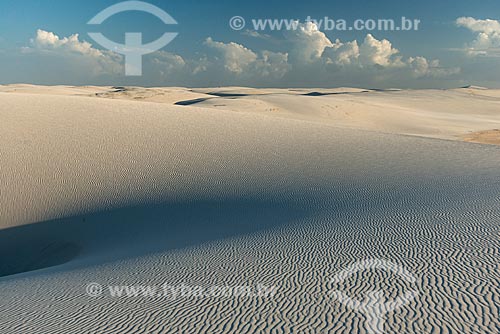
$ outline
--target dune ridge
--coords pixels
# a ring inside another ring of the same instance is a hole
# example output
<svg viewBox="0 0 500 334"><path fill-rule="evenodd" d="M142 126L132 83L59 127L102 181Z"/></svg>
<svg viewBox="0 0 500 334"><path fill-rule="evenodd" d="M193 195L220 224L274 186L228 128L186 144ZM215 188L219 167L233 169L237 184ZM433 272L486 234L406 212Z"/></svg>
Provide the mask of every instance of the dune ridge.
<svg viewBox="0 0 500 334"><path fill-rule="evenodd" d="M260 89L240 87L206 88L157 87L153 88L131 87L94 87L12 85L0 86L0 92L52 95L98 97L110 99L162 103L172 105L207 108L226 111L255 113L270 116L317 122L339 127L451 140L455 140L497 145L500 138L496 130L500 127L500 90L473 86L447 90L412 90L390 89L383 90L354 88L312 89Z"/></svg>

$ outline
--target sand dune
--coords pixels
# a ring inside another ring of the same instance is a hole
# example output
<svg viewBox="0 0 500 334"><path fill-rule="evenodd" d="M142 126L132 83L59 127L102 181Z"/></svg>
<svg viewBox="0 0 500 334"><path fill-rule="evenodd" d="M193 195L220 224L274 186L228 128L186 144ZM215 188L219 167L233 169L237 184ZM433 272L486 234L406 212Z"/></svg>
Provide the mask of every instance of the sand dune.
<svg viewBox="0 0 500 334"><path fill-rule="evenodd" d="M360 129L388 133L409 135L452 140L469 141L488 144L498 144L499 137L496 131L500 126L500 90L495 90L472 86L451 90L376 90L352 88L318 89L261 89L234 87L196 89L176 88L106 87L89 86L85 87L57 86L8 85L0 87L0 92L93 97L133 101L152 102L238 112L258 113L262 115L318 122L338 127Z"/></svg>
<svg viewBox="0 0 500 334"><path fill-rule="evenodd" d="M365 316L333 298L331 292L339 289L354 297L367 296L375 290L382 290L388 300L416 289L418 296L387 315L382 329L387 333L497 333L500 326L500 271L498 266L500 207L500 146L466 143L468 133L499 129L500 93L472 88L444 91L379 91L351 89L317 90L260 90L235 87L215 89L90 87L40 87L23 85L0 87L0 131L2 142L0 153L0 290L0 333L370 333ZM103 285L125 285L256 286L260 284L277 287L273 297L134 297L88 296L85 289L91 281ZM376 270L364 270L339 283L331 282L336 273L364 258L399 264L415 276L416 282L408 282L393 274ZM194 100L199 102L181 105L175 103Z"/></svg>

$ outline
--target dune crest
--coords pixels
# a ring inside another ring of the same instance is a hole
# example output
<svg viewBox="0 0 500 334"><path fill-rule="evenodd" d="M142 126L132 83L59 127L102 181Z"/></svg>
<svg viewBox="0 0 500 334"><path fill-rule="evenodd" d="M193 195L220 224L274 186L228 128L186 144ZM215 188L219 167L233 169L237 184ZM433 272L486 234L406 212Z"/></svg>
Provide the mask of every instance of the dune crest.
<svg viewBox="0 0 500 334"><path fill-rule="evenodd" d="M500 90L471 86L448 90L410 90L390 89L384 90L349 88L319 89L260 89L240 87L208 88L191 89L178 87L160 88L125 87L121 86L109 87L38 86L28 85L9 85L0 87L0 92L28 94L76 96L143 102L151 102L190 107L205 108L214 110L263 114L270 116L317 122L337 127L360 129L395 134L418 136L450 140L469 141L488 144L499 144L492 129L500 128L500 116L498 105L500 101Z"/></svg>

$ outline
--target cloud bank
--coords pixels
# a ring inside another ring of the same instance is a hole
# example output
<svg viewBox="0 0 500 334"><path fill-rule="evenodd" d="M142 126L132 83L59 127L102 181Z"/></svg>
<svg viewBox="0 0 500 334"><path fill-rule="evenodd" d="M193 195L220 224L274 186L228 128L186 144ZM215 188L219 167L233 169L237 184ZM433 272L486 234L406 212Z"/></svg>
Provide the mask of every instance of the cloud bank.
<svg viewBox="0 0 500 334"><path fill-rule="evenodd" d="M40 66L42 69L46 67L63 72L79 79L75 84L96 82L96 84L118 83L145 85L213 86L230 85L287 87L296 86L336 86L345 85L369 87L404 86L408 87L417 86L421 82L432 82L456 76L460 71L459 67L443 67L440 60L427 58L421 55L405 56L387 39L378 39L372 34L366 35L362 40L342 41L338 39L333 41L312 22L297 23L297 29L285 32L279 43L282 51L254 50L235 42L221 42L209 36L202 44L203 50L200 56L196 59L164 51L159 51L144 57L144 74L142 78L131 79L123 76L123 57L115 52L94 48L92 44L83 40L76 34L66 37L59 37L55 33L39 29L27 47L22 48L22 53L32 61L36 58L37 63L52 62L52 66ZM477 33L477 38L469 48L469 52L489 52L500 45L500 22L491 20L476 20L472 18L459 18L456 23ZM248 31L244 35L262 40L261 34Z"/></svg>

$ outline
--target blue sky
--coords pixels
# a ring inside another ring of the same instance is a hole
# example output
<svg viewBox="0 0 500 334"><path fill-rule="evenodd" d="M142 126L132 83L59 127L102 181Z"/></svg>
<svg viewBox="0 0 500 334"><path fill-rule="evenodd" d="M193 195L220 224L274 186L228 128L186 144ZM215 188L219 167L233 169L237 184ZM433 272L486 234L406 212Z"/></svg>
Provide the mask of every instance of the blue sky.
<svg viewBox="0 0 500 334"><path fill-rule="evenodd" d="M111 0L35 1L2 0L0 6L0 83L24 82L46 84L114 84L209 86L213 85L285 86L364 86L416 88L429 87L453 87L459 85L472 84L498 87L500 35L495 23L500 19L500 2L491 0L473 1L468 0L450 1L351 1L246 1L154 0L146 1L163 9L178 21L179 26L166 26L158 19L146 13L128 12L116 15L97 28L87 25L87 21L103 9L121 1ZM235 15L243 16L248 22L253 18L304 19L308 16L319 18L326 16L351 22L357 19L399 18L403 16L421 19L420 31L314 31L314 27L304 27L303 35L268 31L255 35L246 30L234 31L229 28L228 20ZM126 77L120 70L120 56L109 54L86 34L97 30L114 41L123 42L125 31L142 32L146 41L153 41L167 31L179 32L179 36L159 53L144 57L144 74L140 77ZM97 54L80 50L79 46L52 40L50 35L36 35L39 30L57 35L60 40L78 33L78 43L90 42L93 49L104 51L101 60ZM300 49L311 50L314 59L301 59L297 53ZM346 63L341 50L350 52L351 57ZM390 43L391 48L382 50L384 39ZM472 18L459 25L456 20L463 17ZM383 61L375 52L385 52ZM41 38L50 38L52 44L48 45ZM366 40L369 33L374 39ZM485 33L487 41L480 37Z"/></svg>

